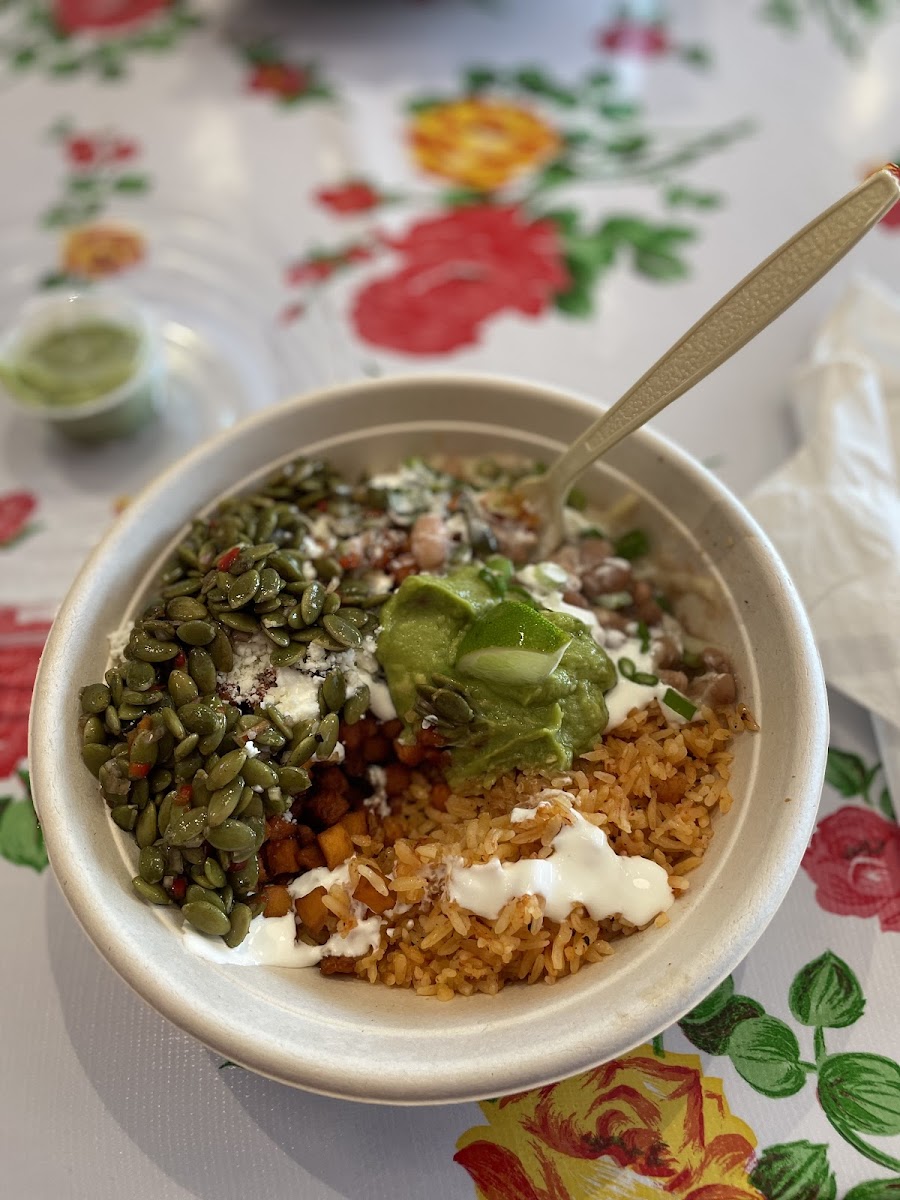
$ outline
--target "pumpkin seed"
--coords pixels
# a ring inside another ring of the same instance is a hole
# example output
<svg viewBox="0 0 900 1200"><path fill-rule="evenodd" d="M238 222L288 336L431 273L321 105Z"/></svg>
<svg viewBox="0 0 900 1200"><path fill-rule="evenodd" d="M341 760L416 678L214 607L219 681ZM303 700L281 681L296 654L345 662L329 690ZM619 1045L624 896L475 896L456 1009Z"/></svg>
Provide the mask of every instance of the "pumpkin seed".
<svg viewBox="0 0 900 1200"><path fill-rule="evenodd" d="M152 664L138 660L134 660L127 663L124 670L124 680L127 688L133 691L142 692L149 690L156 682L156 671Z"/></svg>
<svg viewBox="0 0 900 1200"><path fill-rule="evenodd" d="M242 796L244 784L240 777L238 777L229 782L227 786L217 790L210 795L208 811L208 823L211 829L221 825L235 810Z"/></svg>
<svg viewBox="0 0 900 1200"><path fill-rule="evenodd" d="M155 794L162 793L170 789L173 782L173 772L165 768L157 767L149 775L147 781L149 786L149 790Z"/></svg>
<svg viewBox="0 0 900 1200"><path fill-rule="evenodd" d="M320 579L325 579L330 580L336 578L340 578L342 571L339 563L334 557L325 555L315 559L314 564Z"/></svg>
<svg viewBox="0 0 900 1200"><path fill-rule="evenodd" d="M171 620L180 622L206 619L208 610L204 603L192 597L177 597L170 600L166 607L166 614Z"/></svg>
<svg viewBox="0 0 900 1200"><path fill-rule="evenodd" d="M214 792L231 783L240 773L248 757L245 750L234 750L220 759L218 763L210 770L207 782L210 791Z"/></svg>
<svg viewBox="0 0 900 1200"><path fill-rule="evenodd" d="M323 617L322 623L324 628L333 640L343 647L356 648L362 646L362 637L357 627L339 615L331 614Z"/></svg>
<svg viewBox="0 0 900 1200"><path fill-rule="evenodd" d="M139 810L143 810L150 798L150 791L148 779L139 779L133 782L129 798L129 802L136 806Z"/></svg>
<svg viewBox="0 0 900 1200"><path fill-rule="evenodd" d="M170 672L167 682L168 691L175 705L179 708L197 699L199 695L199 690L196 683L186 671L176 668Z"/></svg>
<svg viewBox="0 0 900 1200"><path fill-rule="evenodd" d="M132 885L136 893L144 900L157 905L171 905L171 899L159 883L151 883L137 875L132 881Z"/></svg>
<svg viewBox="0 0 900 1200"><path fill-rule="evenodd" d="M308 772L301 767L288 765L278 769L278 782L281 789L289 795L293 796L305 791L310 787L311 781Z"/></svg>
<svg viewBox="0 0 900 1200"><path fill-rule="evenodd" d="M206 901L195 901L183 905L181 911L187 921L201 932L210 936L223 935L230 933L231 924L229 919L221 909Z"/></svg>
<svg viewBox="0 0 900 1200"><path fill-rule="evenodd" d="M230 915L232 911L234 902L234 894L232 886L226 882L218 891L225 907L226 914Z"/></svg>
<svg viewBox="0 0 900 1200"><path fill-rule="evenodd" d="M158 751L157 744L149 730L141 730L133 740L130 748L129 757L131 763L141 765L154 765L157 759Z"/></svg>
<svg viewBox="0 0 900 1200"><path fill-rule="evenodd" d="M186 728L203 736L215 733L222 723L224 727L224 716L215 709L212 704L204 700L197 700L178 709L178 714Z"/></svg>
<svg viewBox="0 0 900 1200"><path fill-rule="evenodd" d="M317 747L317 742L315 737L311 735L304 739L294 747L289 756L287 765L293 768L302 766L308 762L314 755Z"/></svg>
<svg viewBox="0 0 900 1200"><path fill-rule="evenodd" d="M110 688L105 684L96 683L85 687L81 689L80 696L81 709L84 714L98 714L105 711L110 704L111 700Z"/></svg>
<svg viewBox="0 0 900 1200"><path fill-rule="evenodd" d="M192 808L187 810L183 809L172 815L165 836L167 843L174 846L185 847L192 841L197 842L202 838L207 822L207 810L203 808Z"/></svg>
<svg viewBox="0 0 900 1200"><path fill-rule="evenodd" d="M103 722L95 714L87 718L82 731L82 739L83 745L94 744L104 744L106 741L107 732Z"/></svg>
<svg viewBox="0 0 900 1200"><path fill-rule="evenodd" d="M218 889L226 886L226 878L225 873L220 865L214 858L208 857L204 865L204 873L211 886Z"/></svg>
<svg viewBox="0 0 900 1200"><path fill-rule="evenodd" d="M175 792L169 792L163 799L159 807L157 821L158 836L164 838L170 821L174 802Z"/></svg>
<svg viewBox="0 0 900 1200"><path fill-rule="evenodd" d="M247 612L223 612L220 617L221 622L228 627L244 633L255 633L258 629L258 620Z"/></svg>
<svg viewBox="0 0 900 1200"><path fill-rule="evenodd" d="M281 816L288 809L290 801L288 797L283 794L280 787L276 787L267 790L264 794L263 803L264 811L264 815L269 816Z"/></svg>
<svg viewBox="0 0 900 1200"><path fill-rule="evenodd" d="M150 884L160 883L166 871L166 861L165 856L158 846L147 846L141 850L139 858L139 874L144 881Z"/></svg>
<svg viewBox="0 0 900 1200"><path fill-rule="evenodd" d="M198 748L199 753L204 757L208 756L218 749L224 739L226 732L226 724L224 714L216 712L217 722L216 726L211 733L202 737L199 743Z"/></svg>
<svg viewBox="0 0 900 1200"><path fill-rule="evenodd" d="M142 849L153 844L157 838L158 822L156 806L152 801L146 804L137 820L135 831L135 837L138 847Z"/></svg>
<svg viewBox="0 0 900 1200"><path fill-rule="evenodd" d="M464 725L472 721L474 717L474 711L467 702L458 692L447 689L439 689L432 698L431 705L436 715L453 725Z"/></svg>
<svg viewBox="0 0 900 1200"><path fill-rule="evenodd" d="M259 589L256 596L256 603L268 601L277 597L283 586L283 582L277 571L269 565L260 571L260 580Z"/></svg>
<svg viewBox="0 0 900 1200"><path fill-rule="evenodd" d="M184 596L195 595L200 591L202 584L202 580L200 577L192 576L165 586L161 590L161 594L164 599L170 599Z"/></svg>
<svg viewBox="0 0 900 1200"><path fill-rule="evenodd" d="M166 727L173 737L180 743L186 737L186 731L182 722L173 708L164 707L160 711L160 715Z"/></svg>
<svg viewBox="0 0 900 1200"><path fill-rule="evenodd" d="M195 881L188 885L184 898L185 903L198 902L206 902L211 899L212 889L202 883L197 882L195 878L195 873L199 872L200 879L205 881L202 867L195 866L191 869L190 876ZM215 907L220 907L221 902L215 903ZM224 906L221 906L221 910L224 911Z"/></svg>
<svg viewBox="0 0 900 1200"><path fill-rule="evenodd" d="M322 612L326 615L330 615L337 612L341 605L341 600L338 592L328 592L323 602Z"/></svg>
<svg viewBox="0 0 900 1200"><path fill-rule="evenodd" d="M228 597L229 607L233 610L241 608L252 601L256 596L260 587L260 574L254 567L246 570L234 580Z"/></svg>
<svg viewBox="0 0 900 1200"><path fill-rule="evenodd" d="M176 778L179 782L192 779L197 771L202 765L202 759L198 751L195 750L180 760L176 760L174 767L174 773Z"/></svg>
<svg viewBox="0 0 900 1200"><path fill-rule="evenodd" d="M184 760L194 751L198 744L199 740L199 734L193 733L186 736L183 740L179 742L174 751L174 757L177 762Z"/></svg>
<svg viewBox="0 0 900 1200"><path fill-rule="evenodd" d="M321 614L326 594L324 586L317 581L312 581L307 586L302 595L299 606L303 621L308 625L314 624Z"/></svg>
<svg viewBox="0 0 900 1200"><path fill-rule="evenodd" d="M239 802L232 815L237 817L242 816L244 812L253 799L255 794L249 785L244 785Z"/></svg>
<svg viewBox="0 0 900 1200"><path fill-rule="evenodd" d="M287 646L277 647L270 653L270 662L273 667L290 667L305 658L306 652L305 645L295 643L290 638Z"/></svg>
<svg viewBox="0 0 900 1200"><path fill-rule="evenodd" d="M251 792L251 797L249 801L243 809L241 815L241 820L245 822L250 822L250 820L260 818L265 815L265 810L263 798L264 793Z"/></svg>
<svg viewBox="0 0 900 1200"><path fill-rule="evenodd" d="M269 726L255 735L254 740L255 744L259 747L275 751L282 749L286 742L284 735L278 730L271 726Z"/></svg>
<svg viewBox="0 0 900 1200"><path fill-rule="evenodd" d="M102 743L96 742L84 745L81 750L82 760L94 776L99 778L100 769L111 757L112 751L110 747Z"/></svg>
<svg viewBox="0 0 900 1200"><path fill-rule="evenodd" d="M339 719L337 713L331 713L320 722L317 734L318 746L317 757L322 760L329 758L335 749L339 731Z"/></svg>
<svg viewBox="0 0 900 1200"><path fill-rule="evenodd" d="M310 735L314 733L319 722L313 718L309 718L295 724L292 730L292 744L296 746Z"/></svg>
<svg viewBox="0 0 900 1200"><path fill-rule="evenodd" d="M343 705L347 697L346 678L343 671L336 669L327 674L321 686L320 693L329 711L338 712Z"/></svg>
<svg viewBox="0 0 900 1200"><path fill-rule="evenodd" d="M354 607L341 607L341 614L345 620L348 620L358 628L362 629L366 624L368 619L367 615L362 609Z"/></svg>
<svg viewBox="0 0 900 1200"><path fill-rule="evenodd" d="M252 917L251 909L246 904L237 903L233 906L230 916L230 929L223 939L226 945L232 949L236 948L244 939L248 933Z"/></svg>
<svg viewBox="0 0 900 1200"><path fill-rule="evenodd" d="M287 740L292 737L292 728L286 721L279 709L273 703L262 706L262 710L271 723L275 725Z"/></svg>
<svg viewBox="0 0 900 1200"><path fill-rule="evenodd" d="M180 624L175 634L183 644L194 646L208 646L214 639L216 635L216 627L212 622L205 620L190 620Z"/></svg>
<svg viewBox="0 0 900 1200"><path fill-rule="evenodd" d="M111 703L117 707L121 702L122 693L124 686L122 674L119 670L112 668L105 673L105 678L111 694Z"/></svg>
<svg viewBox="0 0 900 1200"><path fill-rule="evenodd" d="M243 853L249 854L255 842L255 836L252 829L242 822L233 818L228 818L219 825L209 830L207 840L215 847L236 855Z"/></svg>
<svg viewBox="0 0 900 1200"><path fill-rule="evenodd" d="M247 759L242 770L244 782L252 787L259 787L264 789L278 785L278 775L275 768L258 757Z"/></svg>
<svg viewBox="0 0 900 1200"><path fill-rule="evenodd" d="M127 832L131 832L135 827L136 822L138 818L138 814L136 809L127 805L121 805L111 809L111 817L118 827Z"/></svg>
<svg viewBox="0 0 900 1200"><path fill-rule="evenodd" d="M180 648L177 643L169 641L159 641L145 635L139 635L131 641L130 648L135 658L149 663L164 662L176 657L180 652Z"/></svg>
<svg viewBox="0 0 900 1200"><path fill-rule="evenodd" d="M162 641L171 641L175 633L174 623L150 615L153 611L152 605L146 616L135 627L131 636L131 640L142 632Z"/></svg>
<svg viewBox="0 0 900 1200"><path fill-rule="evenodd" d="M359 689L345 702L343 710L343 720L349 725L356 724L364 715L368 711L370 702L370 693L367 685L361 685Z"/></svg>
<svg viewBox="0 0 900 1200"><path fill-rule="evenodd" d="M234 665L234 657L232 644L230 639L220 625L216 630L215 637L207 649L218 672L226 674L232 670Z"/></svg>
<svg viewBox="0 0 900 1200"><path fill-rule="evenodd" d="M278 647L282 648L289 646L291 640L288 631L277 628L273 629L262 627L262 633Z"/></svg>
<svg viewBox="0 0 900 1200"><path fill-rule="evenodd" d="M109 733L114 737L118 737L121 732L121 721L114 706L110 705L106 710L104 716L104 723Z"/></svg>
<svg viewBox="0 0 900 1200"><path fill-rule="evenodd" d="M246 861L241 868L232 871L230 877L231 884L234 889L235 893L245 895L257 887L259 879L259 859L254 853Z"/></svg>
<svg viewBox="0 0 900 1200"><path fill-rule="evenodd" d="M129 705L142 709L152 707L159 703L162 699L163 693L158 690L139 691L125 688L123 692L123 704Z"/></svg>
<svg viewBox="0 0 900 1200"><path fill-rule="evenodd" d="M200 647L195 647L190 650L188 657L188 671L196 684L201 695L207 695L213 693L216 687L216 669L209 652Z"/></svg>

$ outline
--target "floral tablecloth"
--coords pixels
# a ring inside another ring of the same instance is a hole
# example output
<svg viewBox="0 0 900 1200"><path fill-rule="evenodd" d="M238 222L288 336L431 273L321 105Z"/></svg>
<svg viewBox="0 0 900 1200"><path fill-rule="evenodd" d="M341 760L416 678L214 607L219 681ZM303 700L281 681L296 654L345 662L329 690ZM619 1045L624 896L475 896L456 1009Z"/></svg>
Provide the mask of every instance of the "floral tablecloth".
<svg viewBox="0 0 900 1200"><path fill-rule="evenodd" d="M613 400L701 311L759 259L875 164L900 155L900 4L895 0L745 0L615 4L565 0L201 4L199 0L8 0L0 6L0 315L5 323L32 292L110 276L158 308L173 387L159 422L128 444L78 451L7 411L0 413L0 870L4 980L0 993L0 1154L4 1196L43 1197L415 1197L502 1200L672 1196L689 1200L877 1200L900 1195L900 834L866 714L834 694L828 777L817 829L787 901L744 965L680 1024L619 1060L549 1088L482 1104L415 1110L361 1107L293 1091L222 1062L150 1011L99 959L72 918L49 872L28 796L25 743L30 688L50 618L83 557L142 481L199 439L292 391L357 375L443 367L518 373ZM795 446L784 398L817 324L855 271L892 281L900 270L900 206L842 266L767 333L656 422L743 495Z"/></svg>

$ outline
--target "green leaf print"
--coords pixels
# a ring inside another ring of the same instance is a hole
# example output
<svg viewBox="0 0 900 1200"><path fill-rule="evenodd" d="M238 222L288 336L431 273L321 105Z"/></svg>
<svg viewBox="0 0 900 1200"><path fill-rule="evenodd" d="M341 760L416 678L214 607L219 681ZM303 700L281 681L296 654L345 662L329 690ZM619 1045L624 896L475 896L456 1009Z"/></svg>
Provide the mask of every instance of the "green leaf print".
<svg viewBox="0 0 900 1200"><path fill-rule="evenodd" d="M900 1178L867 1181L852 1188L844 1195L844 1200L900 1200Z"/></svg>
<svg viewBox="0 0 900 1200"><path fill-rule="evenodd" d="M697 1048L709 1054L717 1055L726 1053L729 1039L740 1023L764 1016L764 1008L756 1000L737 994L728 997L720 1010L704 1020L695 1022L694 1015L703 1006L701 1005L679 1023L683 1033Z"/></svg>
<svg viewBox="0 0 900 1200"><path fill-rule="evenodd" d="M26 792L25 797L18 799L8 796L0 797L0 856L13 864L27 866L39 872L49 864L42 836L30 795L30 781L26 772L19 772Z"/></svg>
<svg viewBox="0 0 900 1200"><path fill-rule="evenodd" d="M826 1145L801 1140L772 1146L764 1150L750 1175L750 1182L769 1200L836 1200L836 1181L828 1161Z"/></svg>
<svg viewBox="0 0 900 1200"><path fill-rule="evenodd" d="M789 1002L792 1014L802 1024L815 1027L841 1028L851 1025L861 1017L865 1008L865 998L856 977L848 965L830 951L826 951L822 956L802 968L791 984Z"/></svg>
<svg viewBox="0 0 900 1200"><path fill-rule="evenodd" d="M868 792L872 782L880 767L880 763L867 769L862 759L856 754L829 747L827 758L825 779L828 784L833 787L843 796L847 798L861 796L869 803Z"/></svg>
<svg viewBox="0 0 900 1200"><path fill-rule="evenodd" d="M690 1011L682 1020L682 1024L703 1024L720 1013L734 994L734 985L733 978L729 975L703 1000Z"/></svg>
<svg viewBox="0 0 900 1200"><path fill-rule="evenodd" d="M900 1065L882 1056L865 1053L847 1053L828 1056L821 1065L818 1074L818 1091L820 1103L829 1119L837 1128L848 1127L854 1131L882 1136L900 1134Z"/></svg>
<svg viewBox="0 0 900 1200"><path fill-rule="evenodd" d="M897 815L888 789L884 787L881 792L878 801L878 808L886 818L896 823L897 821Z"/></svg>
<svg viewBox="0 0 900 1200"><path fill-rule="evenodd" d="M800 1051L796 1036L785 1023L771 1016L760 1016L741 1022L733 1031L728 1041L727 1052L737 1072L756 1090L764 1095L775 1098L793 1095L803 1087L806 1075L804 1068L800 1064Z"/></svg>

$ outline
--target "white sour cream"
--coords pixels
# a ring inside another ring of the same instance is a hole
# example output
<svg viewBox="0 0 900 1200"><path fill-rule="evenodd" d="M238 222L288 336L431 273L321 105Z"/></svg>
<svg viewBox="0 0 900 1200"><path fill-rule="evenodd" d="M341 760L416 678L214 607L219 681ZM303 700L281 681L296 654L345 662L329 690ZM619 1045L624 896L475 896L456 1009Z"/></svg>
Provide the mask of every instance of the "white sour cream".
<svg viewBox="0 0 900 1200"><path fill-rule="evenodd" d="M547 917L561 923L577 904L583 904L593 919L599 920L618 914L635 925L644 925L673 904L674 898L665 870L656 863L640 857L619 856L611 849L605 834L572 809L573 824L564 826L550 844L554 853L548 858L505 863L495 858L486 863L465 867L458 864L451 866L447 885L448 897L467 910L488 919L495 919L510 900L523 895L542 896ZM533 809L514 809L510 818L517 822L534 816Z"/></svg>

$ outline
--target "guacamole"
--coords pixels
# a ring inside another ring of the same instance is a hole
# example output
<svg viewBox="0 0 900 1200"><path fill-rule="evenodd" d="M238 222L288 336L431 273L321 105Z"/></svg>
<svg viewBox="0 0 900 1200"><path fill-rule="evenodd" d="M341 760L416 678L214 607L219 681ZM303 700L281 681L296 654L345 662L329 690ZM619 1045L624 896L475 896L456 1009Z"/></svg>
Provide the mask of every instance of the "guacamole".
<svg viewBox="0 0 900 1200"><path fill-rule="evenodd" d="M479 564L457 568L446 576L416 575L408 577L384 606L376 654L384 669L396 710L410 728L420 725L423 694L427 697L436 685L445 691L449 683L464 696L473 718L459 722L445 734L452 753L447 778L454 787L469 780L485 783L516 769L531 770L543 767L569 768L574 756L589 749L608 722L604 693L616 684L616 668L582 622L567 614L545 611L540 615L570 639L557 663L543 681L532 683L493 682L466 672L457 664L458 649L473 624L501 600Z"/></svg>

